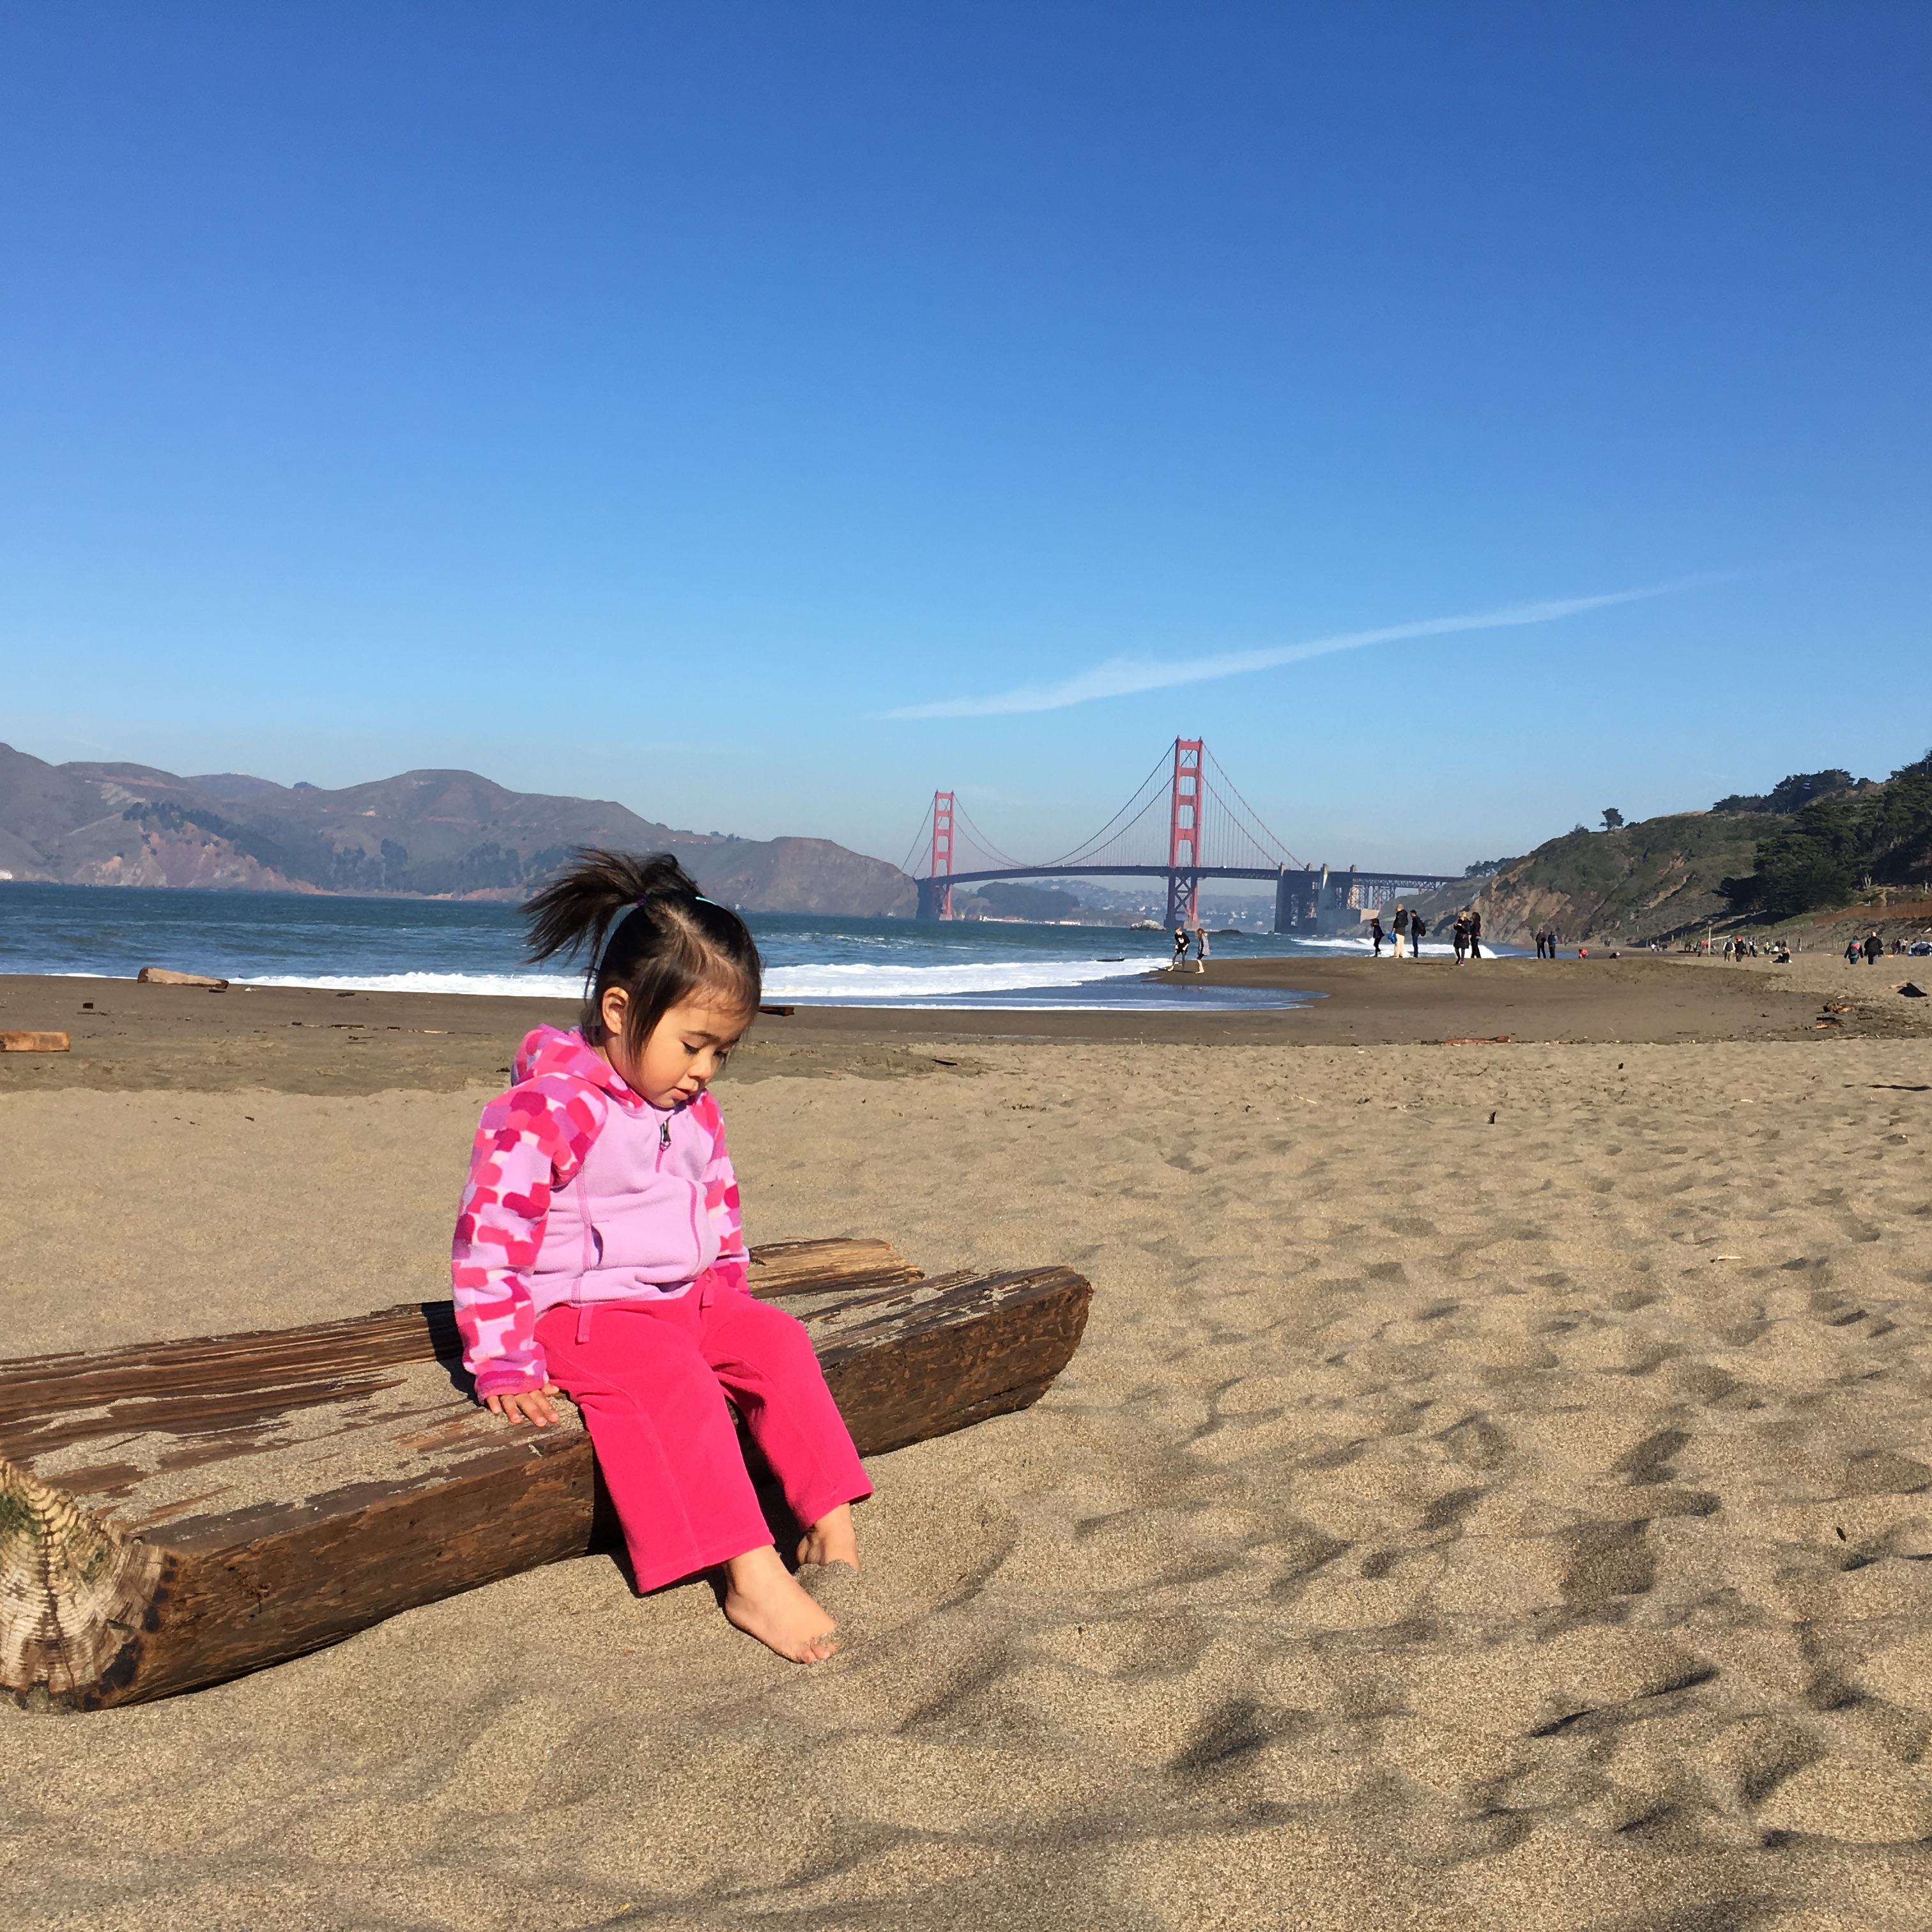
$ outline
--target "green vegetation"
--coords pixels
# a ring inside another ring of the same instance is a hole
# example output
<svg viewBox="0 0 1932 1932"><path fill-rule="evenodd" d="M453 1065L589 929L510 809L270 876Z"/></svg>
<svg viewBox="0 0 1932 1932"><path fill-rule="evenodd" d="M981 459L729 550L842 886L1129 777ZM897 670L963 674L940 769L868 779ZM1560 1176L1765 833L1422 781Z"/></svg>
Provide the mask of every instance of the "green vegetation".
<svg viewBox="0 0 1932 1932"><path fill-rule="evenodd" d="M977 886L974 891L994 916L1046 922L1061 922L1073 919L1080 910L1080 902L1071 894L1055 887L1040 887L1008 881L989 881Z"/></svg>
<svg viewBox="0 0 1932 1932"><path fill-rule="evenodd" d="M1883 784L1852 784L1847 772L1838 771L1786 780L1771 796L1820 778L1843 782L1810 791L1798 805L1772 808L1790 814L1790 822L1760 839L1751 871L1724 880L1722 888L1732 910L1780 920L1844 903L1871 886L1932 886L1932 752L1896 772Z"/></svg>
<svg viewBox="0 0 1932 1932"><path fill-rule="evenodd" d="M1518 911L1518 922L1530 928L1547 923L1574 937L1622 934L1646 939L1679 931L1726 911L1720 882L1753 858L1762 820L1742 815L1693 813L1663 816L1600 832L1579 829L1548 842L1497 876L1485 896Z"/></svg>
<svg viewBox="0 0 1932 1932"><path fill-rule="evenodd" d="M1779 814L1795 814L1815 800L1870 783L1868 781L1854 781L1848 770L1834 768L1816 772L1790 775L1783 780L1767 795L1733 794L1713 802L1712 812L1763 812Z"/></svg>

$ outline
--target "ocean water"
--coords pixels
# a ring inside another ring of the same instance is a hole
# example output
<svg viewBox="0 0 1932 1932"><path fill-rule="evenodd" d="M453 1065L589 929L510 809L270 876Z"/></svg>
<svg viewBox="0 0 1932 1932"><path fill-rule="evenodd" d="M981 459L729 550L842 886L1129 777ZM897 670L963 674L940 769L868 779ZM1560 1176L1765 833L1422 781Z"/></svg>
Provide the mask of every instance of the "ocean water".
<svg viewBox="0 0 1932 1932"><path fill-rule="evenodd" d="M580 975L524 962L517 908L490 903L10 883L0 885L0 972L130 976L149 964L261 984L482 994L577 994ZM1291 1006L1315 997L1293 992L1151 981L1145 976L1171 955L1168 936L1118 928L753 914L748 918L766 964L766 998L779 1002L948 1009L988 1007L1188 1010ZM1364 950L1360 941L1210 936L1213 956L1323 956Z"/></svg>

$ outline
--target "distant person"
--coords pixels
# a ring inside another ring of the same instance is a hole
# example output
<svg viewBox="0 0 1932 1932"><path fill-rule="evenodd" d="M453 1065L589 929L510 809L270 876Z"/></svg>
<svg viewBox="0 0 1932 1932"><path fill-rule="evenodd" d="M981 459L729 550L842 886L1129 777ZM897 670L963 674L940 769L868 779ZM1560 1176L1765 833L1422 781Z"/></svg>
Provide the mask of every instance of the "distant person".
<svg viewBox="0 0 1932 1932"><path fill-rule="evenodd" d="M1398 902L1393 920L1394 936L1394 956L1399 960L1404 958L1411 923L1409 912L1402 903Z"/></svg>
<svg viewBox="0 0 1932 1932"><path fill-rule="evenodd" d="M1189 938L1185 925L1178 925L1174 932L1174 950L1169 970L1178 970L1186 958L1189 946Z"/></svg>
<svg viewBox="0 0 1932 1932"><path fill-rule="evenodd" d="M1196 960L1204 968L1204 964L1210 955L1209 937L1208 931L1204 926L1196 929Z"/></svg>
<svg viewBox="0 0 1932 1932"><path fill-rule="evenodd" d="M1466 957L1468 941L1468 926L1467 913L1457 914L1452 928L1452 948L1456 963L1462 963Z"/></svg>
<svg viewBox="0 0 1932 1932"><path fill-rule="evenodd" d="M641 1593L703 1573L715 1578L730 1622L790 1661L820 1662L834 1651L833 1620L800 1586L776 1550L735 1434L734 1402L806 1531L795 1555L800 1564L858 1566L850 1506L872 1492L802 1323L748 1290L737 1186L711 1082L759 1007L762 966L753 938L737 914L706 899L674 857L583 850L525 906L532 961L587 951L593 964L578 1028L537 1027L516 1054L516 1085L484 1108L457 1222L452 1257L454 1321L478 1402L509 1423L554 1426L554 1395L568 1394L583 1413ZM513 1532L493 1522L476 1533L501 1540ZM593 1232L610 1236L609 1252L592 1256Z"/></svg>
<svg viewBox="0 0 1932 1932"><path fill-rule="evenodd" d="M1858 942L1854 938L1848 942L1844 955L1846 962L1855 964L1861 961L1862 950Z"/></svg>
<svg viewBox="0 0 1932 1932"><path fill-rule="evenodd" d="M1378 914L1372 916L1370 926L1370 931L1373 950L1372 956L1379 959L1386 935Z"/></svg>
<svg viewBox="0 0 1932 1932"><path fill-rule="evenodd" d="M1469 956L1473 959L1479 959L1482 957L1480 942L1482 927L1481 916L1478 910L1472 906L1468 911Z"/></svg>
<svg viewBox="0 0 1932 1932"><path fill-rule="evenodd" d="M1429 928L1421 915L1418 912L1411 914L1411 936L1413 957L1418 958L1421 956L1422 941Z"/></svg>
<svg viewBox="0 0 1932 1932"><path fill-rule="evenodd" d="M1874 928L1868 936L1864 949L1866 962L1869 964L1876 964L1882 956L1882 943L1878 933Z"/></svg>

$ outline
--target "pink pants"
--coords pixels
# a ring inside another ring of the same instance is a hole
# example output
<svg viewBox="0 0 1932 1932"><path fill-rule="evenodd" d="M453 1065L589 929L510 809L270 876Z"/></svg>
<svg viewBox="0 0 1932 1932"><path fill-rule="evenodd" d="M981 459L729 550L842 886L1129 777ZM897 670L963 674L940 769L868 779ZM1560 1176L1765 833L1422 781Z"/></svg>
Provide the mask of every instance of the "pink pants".
<svg viewBox="0 0 1932 1932"><path fill-rule="evenodd" d="M838 1506L872 1493L848 1432L829 1391L804 1324L782 1311L707 1274L680 1298L554 1306L539 1320L536 1332L554 1379L582 1410L625 1537L638 1589L648 1592L772 1542L736 1436L726 1395L736 1404L800 1522L808 1526Z"/></svg>

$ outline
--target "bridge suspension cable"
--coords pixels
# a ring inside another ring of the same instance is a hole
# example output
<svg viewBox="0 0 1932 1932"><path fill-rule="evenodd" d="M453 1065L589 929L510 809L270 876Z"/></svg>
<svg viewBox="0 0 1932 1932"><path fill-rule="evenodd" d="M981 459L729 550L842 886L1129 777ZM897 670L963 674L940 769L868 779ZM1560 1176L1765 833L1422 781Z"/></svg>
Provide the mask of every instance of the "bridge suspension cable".
<svg viewBox="0 0 1932 1932"><path fill-rule="evenodd" d="M1210 800L1218 806L1235 830L1281 866L1292 870L1304 870L1303 864L1268 829L1242 796L1223 767L1204 746L1203 755L1210 775L1204 789Z"/></svg>
<svg viewBox="0 0 1932 1932"><path fill-rule="evenodd" d="M908 877L917 876L914 869L922 848L929 848L931 829L934 809L933 805L928 802L905 857L902 862L899 870Z"/></svg>
<svg viewBox="0 0 1932 1932"><path fill-rule="evenodd" d="M1014 859L986 836L962 806L955 805L956 819L964 828L974 849L992 859L997 865L1016 868L1024 862ZM967 866L956 864L955 870L973 869Z"/></svg>
<svg viewBox="0 0 1932 1932"><path fill-rule="evenodd" d="M1108 846L1119 844L1138 828L1140 820L1168 799L1168 785L1173 755L1171 746L1166 749L1120 811L1097 832L1052 863L1056 867L1072 866L1083 862L1102 863Z"/></svg>

